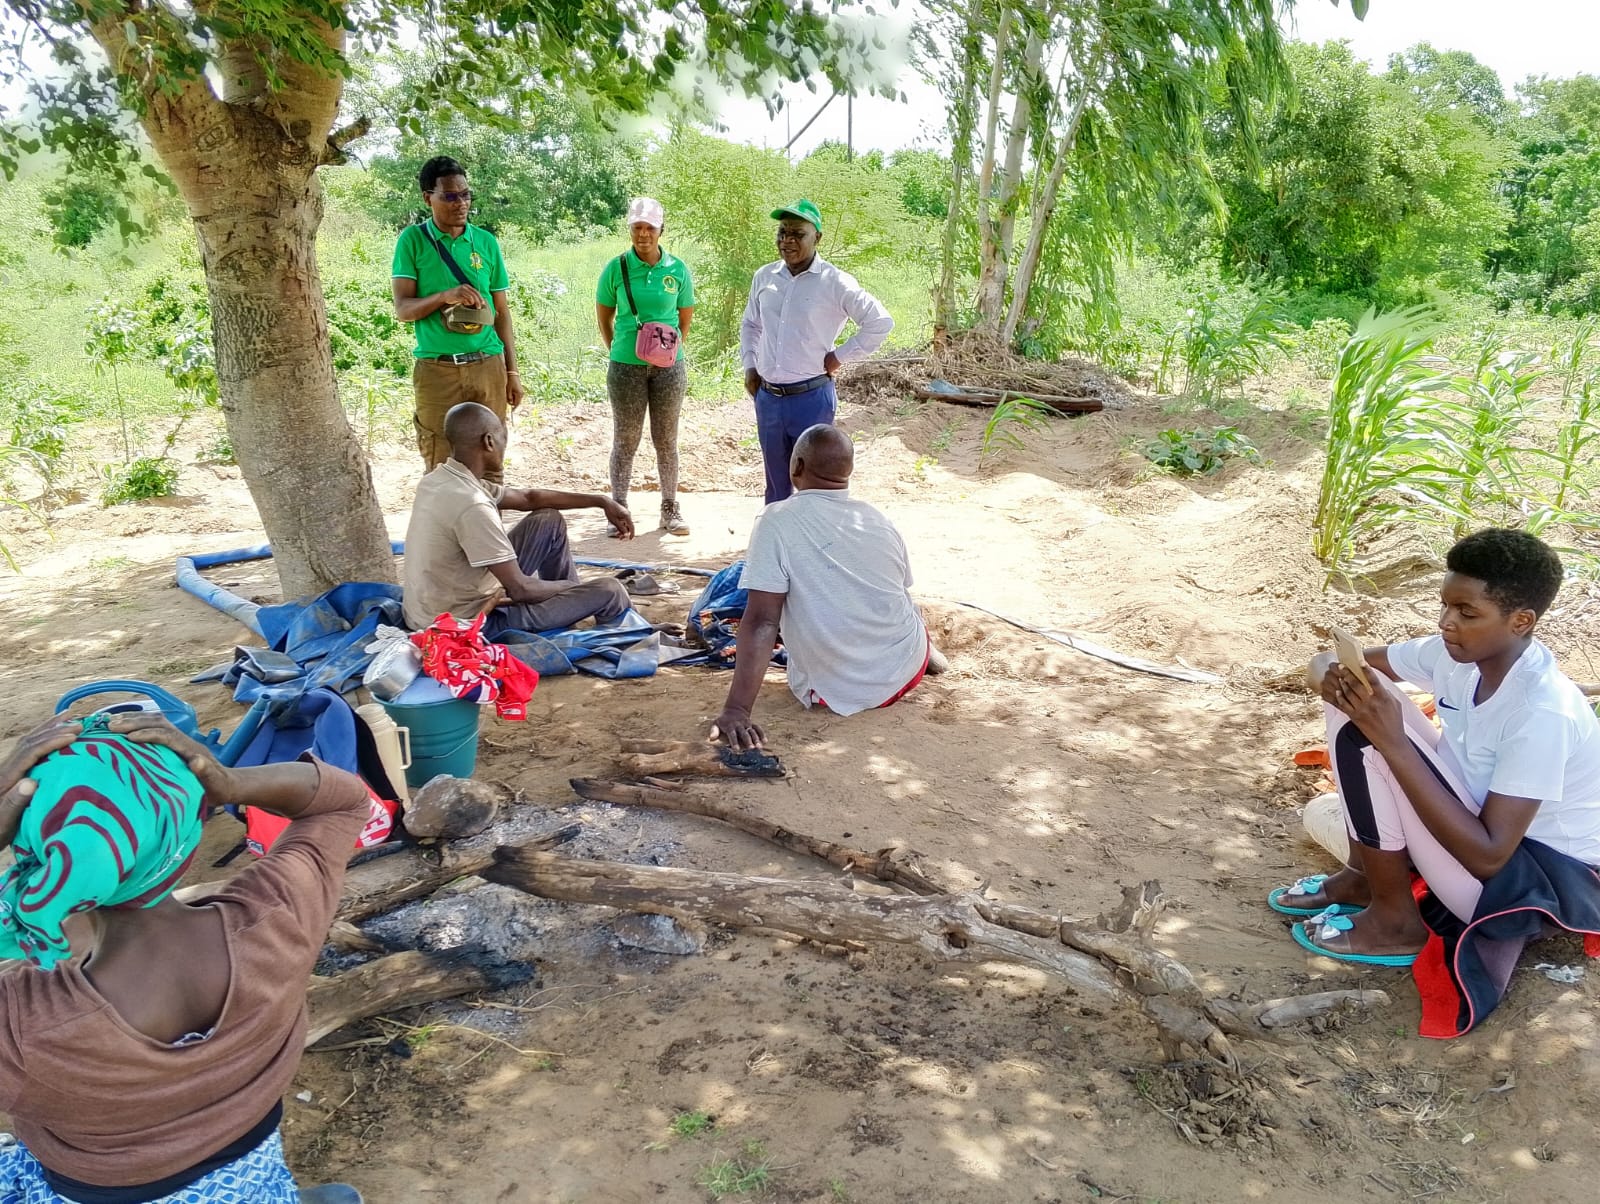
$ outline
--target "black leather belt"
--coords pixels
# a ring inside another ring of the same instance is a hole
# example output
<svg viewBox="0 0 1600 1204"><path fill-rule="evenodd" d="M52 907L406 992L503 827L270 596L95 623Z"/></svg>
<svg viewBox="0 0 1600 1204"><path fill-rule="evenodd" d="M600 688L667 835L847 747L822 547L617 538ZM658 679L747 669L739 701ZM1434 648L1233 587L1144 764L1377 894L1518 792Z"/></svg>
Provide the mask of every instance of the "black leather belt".
<svg viewBox="0 0 1600 1204"><path fill-rule="evenodd" d="M832 378L825 373L806 380L784 384L779 384L763 381L761 387L770 394L777 396L785 396L796 395L814 390L829 382Z"/></svg>
<svg viewBox="0 0 1600 1204"><path fill-rule="evenodd" d="M446 354L428 358L437 362L451 363L460 366L479 362L491 358L501 353L472 352L474 353Z"/></svg>

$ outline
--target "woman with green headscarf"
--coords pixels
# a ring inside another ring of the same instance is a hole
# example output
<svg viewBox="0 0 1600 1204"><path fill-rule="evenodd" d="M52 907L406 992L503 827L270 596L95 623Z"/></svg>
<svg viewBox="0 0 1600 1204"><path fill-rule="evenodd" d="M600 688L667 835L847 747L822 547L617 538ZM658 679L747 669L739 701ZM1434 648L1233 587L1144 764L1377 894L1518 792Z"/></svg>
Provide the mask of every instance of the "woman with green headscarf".
<svg viewBox="0 0 1600 1204"><path fill-rule="evenodd" d="M0 766L0 849L11 847L15 862L0 875L0 958L19 959L0 971L0 1108L10 1115L21 1144L0 1150L0 1204L359 1204L359 1194L342 1184L299 1190L284 1162L278 1128L284 1095L299 1064L306 1026L305 987L337 906L349 852L368 815L368 794L358 778L312 760L230 770L156 714L139 713L72 720L57 716L25 736ZM225 802L260 807L292 821L265 857L201 896L179 903L171 894L196 851L207 812Z"/></svg>

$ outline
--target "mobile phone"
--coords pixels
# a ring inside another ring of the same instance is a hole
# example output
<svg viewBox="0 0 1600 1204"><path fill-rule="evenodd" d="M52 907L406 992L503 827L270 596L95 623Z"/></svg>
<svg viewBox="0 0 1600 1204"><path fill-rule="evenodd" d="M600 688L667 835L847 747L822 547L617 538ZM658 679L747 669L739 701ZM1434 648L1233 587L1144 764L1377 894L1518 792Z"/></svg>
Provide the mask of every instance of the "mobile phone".
<svg viewBox="0 0 1600 1204"><path fill-rule="evenodd" d="M1347 631L1337 626L1330 626L1329 630L1339 662L1350 671L1370 690L1372 685L1363 653L1362 645Z"/></svg>

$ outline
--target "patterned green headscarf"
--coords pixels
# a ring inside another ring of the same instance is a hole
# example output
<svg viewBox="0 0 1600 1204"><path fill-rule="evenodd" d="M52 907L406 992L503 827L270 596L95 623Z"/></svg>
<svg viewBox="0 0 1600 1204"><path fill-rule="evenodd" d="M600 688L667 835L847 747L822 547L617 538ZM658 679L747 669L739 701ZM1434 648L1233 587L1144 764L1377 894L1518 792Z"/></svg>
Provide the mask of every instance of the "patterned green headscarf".
<svg viewBox="0 0 1600 1204"><path fill-rule="evenodd" d="M102 907L149 907L170 895L200 844L203 788L178 754L154 744L137 743L107 732L103 715L85 719L83 736L47 758L30 775L39 785L24 810L13 848L16 861L0 878L0 958L22 958L47 971L71 954L62 927L68 916Z"/></svg>

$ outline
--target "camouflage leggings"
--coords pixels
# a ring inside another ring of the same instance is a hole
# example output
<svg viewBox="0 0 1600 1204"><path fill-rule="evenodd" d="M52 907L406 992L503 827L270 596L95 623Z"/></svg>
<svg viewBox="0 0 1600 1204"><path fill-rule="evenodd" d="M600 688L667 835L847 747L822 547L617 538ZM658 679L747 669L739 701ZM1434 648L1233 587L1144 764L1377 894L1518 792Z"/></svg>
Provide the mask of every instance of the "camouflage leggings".
<svg viewBox="0 0 1600 1204"><path fill-rule="evenodd" d="M614 419L614 435L609 464L612 497L620 503L626 503L634 457L640 443L647 412L650 420L651 437L655 450L663 505L676 499L679 464L677 440L679 419L687 385L686 366L681 358L674 366L663 368L610 361L606 383Z"/></svg>

